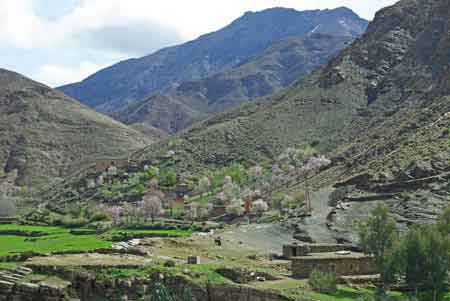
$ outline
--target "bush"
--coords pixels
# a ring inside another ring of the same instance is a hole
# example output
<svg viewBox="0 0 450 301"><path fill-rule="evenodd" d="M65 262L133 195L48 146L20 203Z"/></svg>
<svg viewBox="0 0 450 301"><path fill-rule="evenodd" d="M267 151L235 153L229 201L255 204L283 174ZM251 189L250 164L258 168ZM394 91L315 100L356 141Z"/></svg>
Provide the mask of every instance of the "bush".
<svg viewBox="0 0 450 301"><path fill-rule="evenodd" d="M320 292L318 293L332 294L337 292L337 284L336 275L333 273L327 273L314 270L311 274L309 278L309 284L311 288L315 291Z"/></svg>
<svg viewBox="0 0 450 301"><path fill-rule="evenodd" d="M70 228L78 228L86 226L88 224L88 220L84 218L81 217L77 218L67 216L62 219L62 226L64 226Z"/></svg>
<svg viewBox="0 0 450 301"><path fill-rule="evenodd" d="M89 219L89 222L95 222L104 221L108 220L108 216L103 212L97 211L92 213Z"/></svg>
<svg viewBox="0 0 450 301"><path fill-rule="evenodd" d="M97 233L97 231L93 229L72 229L71 231L70 229L70 234L75 235L83 236L84 235L96 235Z"/></svg>
<svg viewBox="0 0 450 301"><path fill-rule="evenodd" d="M158 178L158 182L161 186L168 187L172 187L176 185L177 183L177 175L175 172L171 171L165 171L160 173Z"/></svg>

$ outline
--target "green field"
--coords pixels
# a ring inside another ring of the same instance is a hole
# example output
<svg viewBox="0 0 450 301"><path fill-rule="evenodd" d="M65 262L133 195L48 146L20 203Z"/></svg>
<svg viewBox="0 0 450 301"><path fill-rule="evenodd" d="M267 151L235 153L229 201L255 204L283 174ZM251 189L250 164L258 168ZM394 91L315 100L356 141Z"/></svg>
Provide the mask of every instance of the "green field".
<svg viewBox="0 0 450 301"><path fill-rule="evenodd" d="M30 251L41 253L45 253L74 250L79 251L88 251L97 249L110 247L112 243L109 239L112 235L122 234L126 234L131 237L134 235L142 237L147 236L155 237L156 236L172 236L170 237L188 236L192 234L192 230L140 230L114 229L102 235L97 235L93 234L87 235L75 235L70 233L71 229L61 227L45 226L33 226L10 224L5 225L0 225L0 253L0 257L8 255ZM26 235L31 232L36 233L41 233L42 236L31 237ZM1 233L7 231L18 231L18 235L4 234ZM24 235L19 235L21 231Z"/></svg>
<svg viewBox="0 0 450 301"><path fill-rule="evenodd" d="M11 230L27 232L31 231L42 232L46 233L46 235L35 237L30 237L18 235L0 235L0 256L5 256L11 254L31 251L39 253L45 253L61 251L76 250L93 250L99 248L111 247L111 243L96 235L74 235L70 234L70 229L59 227L31 226L15 225L0 225L0 232L4 230Z"/></svg>

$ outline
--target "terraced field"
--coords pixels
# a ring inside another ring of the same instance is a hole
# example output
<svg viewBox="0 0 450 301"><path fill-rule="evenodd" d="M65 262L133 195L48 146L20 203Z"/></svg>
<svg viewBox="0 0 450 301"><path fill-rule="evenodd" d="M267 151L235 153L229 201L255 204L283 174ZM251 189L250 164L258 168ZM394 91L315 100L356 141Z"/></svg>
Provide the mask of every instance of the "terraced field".
<svg viewBox="0 0 450 301"><path fill-rule="evenodd" d="M95 231L87 229L70 229L61 227L43 226L34 226L10 224L0 225L0 257L15 254L31 251L38 253L46 253L66 251L89 251L101 248L108 248L112 246L111 238L120 235L127 238L140 237L170 237L189 236L193 232L189 230L141 230L113 229L100 235L95 234Z"/></svg>

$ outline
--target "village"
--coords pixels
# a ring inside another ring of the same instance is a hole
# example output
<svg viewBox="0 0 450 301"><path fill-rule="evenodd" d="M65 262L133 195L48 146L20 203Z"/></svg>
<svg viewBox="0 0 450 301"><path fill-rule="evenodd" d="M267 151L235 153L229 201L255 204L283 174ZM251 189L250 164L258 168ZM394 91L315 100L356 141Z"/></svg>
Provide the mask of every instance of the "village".
<svg viewBox="0 0 450 301"><path fill-rule="evenodd" d="M114 273L142 276L146 270L160 271L161 275L179 273L203 285L211 280L202 278L209 274L217 275L218 281L236 285L246 285L256 290L273 291L275 295L295 294L305 289L313 272L332 273L337 276L335 283L373 285L379 278L371 256L365 255L359 247L349 244L327 244L295 239L295 231L290 227L275 226L287 217L303 219L317 215L309 188L295 193L278 195L275 190L297 183L302 184L331 162L327 158L310 151L289 149L279 157L278 164L265 168L257 165L247 169L238 164L212 175L200 177L194 185L185 177L144 164L141 170L123 167L130 165L128 160L101 159L97 161L91 173L79 182L86 195L85 199L102 200L101 204L94 207L85 202L84 216L74 215L69 204L60 204L59 209L46 205L27 217L27 223L37 223L54 219L54 225L58 225L57 219L48 217L65 211L60 221L64 223L94 220L90 224L80 224L76 227L95 228L97 233L106 233L113 242L109 248L96 249L85 252L76 248L69 252L54 251L50 254L33 254L22 259L24 267L39 274L50 274L59 278L57 288L62 283L66 283L63 276L75 267L85 269L88 274L100 267ZM0 275L0 281L10 282L9 292L21 291L14 283L20 284L19 270L13 269ZM49 277L34 278L27 275L37 290L47 286ZM137 296L132 290L143 284L134 279L124 295ZM94 284L89 288L84 287L83 291L93 294L106 284ZM88 230L74 230L70 233L91 234ZM88 196L91 191L101 191L101 195ZM116 290L117 283L108 288L111 292ZM279 227L278 234L271 233L275 227ZM62 292L68 289L62 285Z"/></svg>

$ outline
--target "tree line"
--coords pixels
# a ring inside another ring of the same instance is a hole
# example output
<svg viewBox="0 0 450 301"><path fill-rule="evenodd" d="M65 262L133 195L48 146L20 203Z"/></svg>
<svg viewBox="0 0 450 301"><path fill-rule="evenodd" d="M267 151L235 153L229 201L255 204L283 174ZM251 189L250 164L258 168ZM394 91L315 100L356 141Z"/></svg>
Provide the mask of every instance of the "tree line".
<svg viewBox="0 0 450 301"><path fill-rule="evenodd" d="M380 284L378 288L378 296L382 297L393 284L406 284L412 291L414 300L423 299L437 301L442 300L449 280L450 256L450 208L443 212L436 224L424 225L414 225L404 233L398 233L395 222L390 215L386 205L381 204L374 209L370 218L360 228L360 243L366 253L371 254L374 258L374 262L380 274Z"/></svg>

